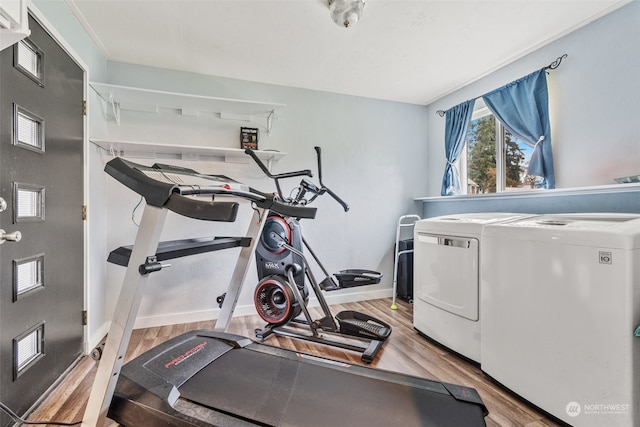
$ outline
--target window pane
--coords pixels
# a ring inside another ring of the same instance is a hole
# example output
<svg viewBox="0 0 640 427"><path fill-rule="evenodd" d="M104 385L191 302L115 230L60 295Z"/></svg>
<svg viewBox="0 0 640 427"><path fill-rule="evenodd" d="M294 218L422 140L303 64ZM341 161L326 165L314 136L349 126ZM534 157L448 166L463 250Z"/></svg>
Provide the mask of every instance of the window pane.
<svg viewBox="0 0 640 427"><path fill-rule="evenodd" d="M14 104L14 145L44 153L44 120L36 115L29 112L18 105Z"/></svg>
<svg viewBox="0 0 640 427"><path fill-rule="evenodd" d="M44 77L43 73L44 67L44 53L28 38L22 40L15 45L14 50L14 66L23 73L40 86L44 87Z"/></svg>
<svg viewBox="0 0 640 427"><path fill-rule="evenodd" d="M39 353L39 342L38 331L36 330L22 339L17 342L17 364L19 372L27 365L36 358Z"/></svg>
<svg viewBox="0 0 640 427"><path fill-rule="evenodd" d="M17 133L18 141L24 143L32 145L36 145L34 142L38 140L38 129L37 122L33 121L28 117L23 114L19 113L17 118L18 124L18 131Z"/></svg>
<svg viewBox="0 0 640 427"><path fill-rule="evenodd" d="M42 222L45 218L45 188L40 186L30 184L18 183L14 183L14 222Z"/></svg>
<svg viewBox="0 0 640 427"><path fill-rule="evenodd" d="M29 368L44 356L44 322L34 327L31 328L19 336L13 339L13 354L14 376L14 381Z"/></svg>
<svg viewBox="0 0 640 427"><path fill-rule="evenodd" d="M487 115L471 121L467 136L467 194L496 193L496 122L493 115Z"/></svg>
<svg viewBox="0 0 640 427"><path fill-rule="evenodd" d="M15 300L19 299L24 294L36 289L44 287L44 254L41 254L34 257L18 260L14 260L14 290Z"/></svg>
<svg viewBox="0 0 640 427"><path fill-rule="evenodd" d="M40 193L36 191L18 189L18 217L34 217L39 216L40 200Z"/></svg>
<svg viewBox="0 0 640 427"><path fill-rule="evenodd" d="M531 156L533 152L533 148L526 144L521 140L505 129L505 171L506 181L505 190L520 190L536 188L536 176L527 175L527 169Z"/></svg>
<svg viewBox="0 0 640 427"><path fill-rule="evenodd" d="M28 72L34 77L40 79L40 56L36 50L34 46L30 45L26 40L21 40L18 45L18 58L17 62L24 70Z"/></svg>

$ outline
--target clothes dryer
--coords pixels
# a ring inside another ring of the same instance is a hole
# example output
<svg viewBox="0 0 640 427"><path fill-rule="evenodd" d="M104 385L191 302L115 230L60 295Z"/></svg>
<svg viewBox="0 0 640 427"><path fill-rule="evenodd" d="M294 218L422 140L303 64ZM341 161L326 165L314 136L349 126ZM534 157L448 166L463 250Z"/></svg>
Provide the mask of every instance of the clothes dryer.
<svg viewBox="0 0 640 427"><path fill-rule="evenodd" d="M481 247L483 262L481 274L481 305L482 314L481 335L482 370L515 393L556 417L576 427L637 427L640 423L640 338L634 336L634 331L640 323L640 215L614 214L567 214L542 216L506 223L489 225L483 228Z"/></svg>
<svg viewBox="0 0 640 427"><path fill-rule="evenodd" d="M482 229L485 225L500 222L516 220L532 216L528 214L500 213L472 213L436 217L417 221L414 230L414 326L418 331L458 353L476 362L481 362L480 354L479 269L481 259L480 242Z"/></svg>

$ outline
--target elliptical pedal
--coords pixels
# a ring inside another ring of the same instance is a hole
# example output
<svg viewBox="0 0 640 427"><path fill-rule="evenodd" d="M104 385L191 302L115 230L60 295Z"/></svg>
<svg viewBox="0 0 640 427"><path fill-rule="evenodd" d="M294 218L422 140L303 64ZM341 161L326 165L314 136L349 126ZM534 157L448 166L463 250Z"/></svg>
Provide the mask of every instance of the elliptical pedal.
<svg viewBox="0 0 640 427"><path fill-rule="evenodd" d="M342 333L353 336L382 341L386 340L390 335L392 329L390 325L368 315L355 311L346 310L339 313L335 316L339 323L339 328Z"/></svg>
<svg viewBox="0 0 640 427"><path fill-rule="evenodd" d="M382 326L373 324L368 322L355 320L345 322L355 326L359 328L363 329L372 334L374 334L378 337L384 336L388 329Z"/></svg>

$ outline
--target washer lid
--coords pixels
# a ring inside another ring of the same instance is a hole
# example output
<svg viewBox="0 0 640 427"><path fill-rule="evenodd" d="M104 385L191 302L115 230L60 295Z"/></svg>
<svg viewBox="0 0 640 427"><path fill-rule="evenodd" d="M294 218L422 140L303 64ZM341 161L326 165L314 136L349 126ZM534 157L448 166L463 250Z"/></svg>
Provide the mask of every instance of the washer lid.
<svg viewBox="0 0 640 427"><path fill-rule="evenodd" d="M631 249L640 247L640 215L632 214L602 213L585 213L583 214L553 214L527 218L506 223L498 223L489 225L483 229L482 237L501 237L524 240L552 241L556 243Z"/></svg>
<svg viewBox="0 0 640 427"><path fill-rule="evenodd" d="M485 225L518 220L531 217L533 214L497 212L482 212L478 213L455 214L428 218L415 222L415 230L418 231L435 232L433 231L442 232L455 233L461 235L466 235L470 234L479 235Z"/></svg>

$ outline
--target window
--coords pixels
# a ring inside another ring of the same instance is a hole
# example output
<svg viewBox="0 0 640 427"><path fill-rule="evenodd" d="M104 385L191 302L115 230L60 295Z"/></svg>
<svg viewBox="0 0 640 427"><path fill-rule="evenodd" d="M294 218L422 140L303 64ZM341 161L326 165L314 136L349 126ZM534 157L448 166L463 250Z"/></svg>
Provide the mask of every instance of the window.
<svg viewBox="0 0 640 427"><path fill-rule="evenodd" d="M13 281L14 283L14 301L16 301L22 297L35 291L44 288L44 254L40 254L35 256L13 261L14 269Z"/></svg>
<svg viewBox="0 0 640 427"><path fill-rule="evenodd" d="M14 121L13 144L20 147L29 149L40 153L44 153L45 149L44 119L43 119L19 106L14 103Z"/></svg>
<svg viewBox="0 0 640 427"><path fill-rule="evenodd" d="M23 39L14 46L14 66L20 71L39 85L44 87L44 52L29 39Z"/></svg>
<svg viewBox="0 0 640 427"><path fill-rule="evenodd" d="M44 350L44 322L31 328L13 340L13 353L14 375L14 380L16 379L45 355Z"/></svg>
<svg viewBox="0 0 640 427"><path fill-rule="evenodd" d="M43 222L45 219L45 188L41 186L16 182L14 185L14 193L13 197L14 205L14 222Z"/></svg>
<svg viewBox="0 0 640 427"><path fill-rule="evenodd" d="M466 156L461 156L461 183L467 182L466 194L478 194L537 188L540 178L526 174L526 171L533 149L513 135L499 122L485 105L480 98L476 103L466 138Z"/></svg>

